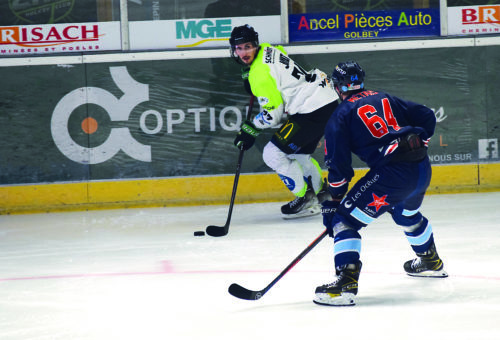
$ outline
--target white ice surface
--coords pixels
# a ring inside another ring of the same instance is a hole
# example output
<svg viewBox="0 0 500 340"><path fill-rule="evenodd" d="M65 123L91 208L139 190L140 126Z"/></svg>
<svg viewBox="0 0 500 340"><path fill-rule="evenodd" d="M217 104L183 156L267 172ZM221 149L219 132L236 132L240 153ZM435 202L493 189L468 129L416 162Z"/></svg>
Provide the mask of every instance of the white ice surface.
<svg viewBox="0 0 500 340"><path fill-rule="evenodd" d="M270 339L401 340L405 339L474 340L500 339L500 193L427 196L422 209L433 225L437 248L451 277L444 279L412 278L403 273L402 263L414 256L402 232L386 215L363 230L362 271L356 307L326 307L312 304L315 286L333 281L332 239L326 238L258 301L238 300L226 292L233 281L251 290L263 290L323 229L320 216L284 221L279 215L280 203L235 205L229 233L223 238L194 237L193 232L210 224L224 225L229 206L214 206L119 210L0 216L0 339L107 339L172 339L265 340Z"/></svg>

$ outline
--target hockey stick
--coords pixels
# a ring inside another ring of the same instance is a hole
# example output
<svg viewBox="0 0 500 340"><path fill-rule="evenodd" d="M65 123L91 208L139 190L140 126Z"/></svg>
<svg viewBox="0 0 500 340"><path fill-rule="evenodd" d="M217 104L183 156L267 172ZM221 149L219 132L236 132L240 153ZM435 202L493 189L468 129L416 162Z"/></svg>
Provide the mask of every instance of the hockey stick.
<svg viewBox="0 0 500 340"><path fill-rule="evenodd" d="M240 174L241 168L244 152L244 150L240 150L238 159L232 192L229 208L228 216L226 222L224 226L220 226L210 225L206 228L206 233L211 236L218 237L227 235L229 229L229 225L231 220L232 212L236 195L237 187ZM253 108L254 96L252 95L250 99L249 105L246 117L247 121L249 119Z"/></svg>
<svg viewBox="0 0 500 340"><path fill-rule="evenodd" d="M246 300L258 300L270 289L289 271L303 258L318 244L322 241L322 240L327 234L327 229L321 234L291 262L274 280L263 289L259 291L253 291L245 288L235 283L231 284L228 289L228 292L232 295L238 298Z"/></svg>

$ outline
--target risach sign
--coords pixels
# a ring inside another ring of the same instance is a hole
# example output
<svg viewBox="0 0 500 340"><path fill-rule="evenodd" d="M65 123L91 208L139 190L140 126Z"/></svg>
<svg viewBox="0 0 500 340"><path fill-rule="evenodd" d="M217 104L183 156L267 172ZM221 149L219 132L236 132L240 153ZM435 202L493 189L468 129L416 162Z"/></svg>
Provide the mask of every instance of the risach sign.
<svg viewBox="0 0 500 340"><path fill-rule="evenodd" d="M102 50L115 50L121 48L120 27L120 22L104 22L102 23L89 23L57 24L14 26L6 26L0 27L0 55L40 54L43 53L76 52Z"/></svg>

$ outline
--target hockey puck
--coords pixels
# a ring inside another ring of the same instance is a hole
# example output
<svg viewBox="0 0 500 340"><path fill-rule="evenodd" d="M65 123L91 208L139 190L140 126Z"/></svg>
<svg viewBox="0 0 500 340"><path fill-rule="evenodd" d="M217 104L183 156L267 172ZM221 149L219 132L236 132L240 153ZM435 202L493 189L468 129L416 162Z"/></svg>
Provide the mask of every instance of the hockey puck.
<svg viewBox="0 0 500 340"><path fill-rule="evenodd" d="M203 231L195 231L194 234L194 236L204 236L205 234L205 232Z"/></svg>

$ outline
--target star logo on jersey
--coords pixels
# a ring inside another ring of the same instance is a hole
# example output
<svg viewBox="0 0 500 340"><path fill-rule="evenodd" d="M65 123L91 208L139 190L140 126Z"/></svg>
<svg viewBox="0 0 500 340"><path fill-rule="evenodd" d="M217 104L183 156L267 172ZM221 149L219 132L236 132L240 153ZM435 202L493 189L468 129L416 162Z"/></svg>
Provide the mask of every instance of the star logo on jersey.
<svg viewBox="0 0 500 340"><path fill-rule="evenodd" d="M372 193L372 196L374 201L368 204L367 206L370 206L375 207L377 213L382 206L387 206L390 204L385 201L385 200L387 197L387 195L381 196L383 197L379 197L374 193Z"/></svg>

